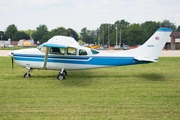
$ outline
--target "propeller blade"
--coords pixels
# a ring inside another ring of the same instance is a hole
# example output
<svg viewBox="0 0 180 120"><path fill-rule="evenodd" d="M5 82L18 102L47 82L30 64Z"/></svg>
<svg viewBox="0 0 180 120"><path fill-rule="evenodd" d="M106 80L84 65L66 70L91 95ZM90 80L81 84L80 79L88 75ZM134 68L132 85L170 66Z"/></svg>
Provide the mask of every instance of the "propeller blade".
<svg viewBox="0 0 180 120"><path fill-rule="evenodd" d="M11 52L11 58L12 68L12 72L14 69L14 54L15 53Z"/></svg>
<svg viewBox="0 0 180 120"><path fill-rule="evenodd" d="M12 68L12 72L14 68L14 45L12 48L12 51L8 53L7 52L8 56L12 57L11 58Z"/></svg>
<svg viewBox="0 0 180 120"><path fill-rule="evenodd" d="M12 72L14 69L14 46L13 44L11 55L12 53Z"/></svg>

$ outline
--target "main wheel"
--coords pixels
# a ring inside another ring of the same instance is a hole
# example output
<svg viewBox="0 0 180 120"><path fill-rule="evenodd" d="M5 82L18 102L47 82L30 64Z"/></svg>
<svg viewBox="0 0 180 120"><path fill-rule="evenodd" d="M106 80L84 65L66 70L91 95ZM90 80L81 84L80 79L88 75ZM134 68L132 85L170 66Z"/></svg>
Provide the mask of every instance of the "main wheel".
<svg viewBox="0 0 180 120"><path fill-rule="evenodd" d="M58 80L64 80L65 79L65 75L63 74L59 74L57 77Z"/></svg>
<svg viewBox="0 0 180 120"><path fill-rule="evenodd" d="M24 76L24 78L30 78L31 77L30 73L25 73Z"/></svg>

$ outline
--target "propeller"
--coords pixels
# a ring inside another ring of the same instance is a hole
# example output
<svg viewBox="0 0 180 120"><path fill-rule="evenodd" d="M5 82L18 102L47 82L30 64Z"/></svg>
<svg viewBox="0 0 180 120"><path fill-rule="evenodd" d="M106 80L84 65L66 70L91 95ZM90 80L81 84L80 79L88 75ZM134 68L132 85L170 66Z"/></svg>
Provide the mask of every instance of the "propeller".
<svg viewBox="0 0 180 120"><path fill-rule="evenodd" d="M12 68L12 72L14 68L14 46L12 46L12 51L6 54L11 57Z"/></svg>
<svg viewBox="0 0 180 120"><path fill-rule="evenodd" d="M12 68L12 72L14 69L14 52L13 51L11 52L12 58L11 56Z"/></svg>
<svg viewBox="0 0 180 120"><path fill-rule="evenodd" d="M8 57L9 55L11 57L12 69L13 71L14 67L14 51L12 51L8 53Z"/></svg>
<svg viewBox="0 0 180 120"><path fill-rule="evenodd" d="M14 69L14 44L12 47L12 53L11 51L12 56L12 60L11 58L12 62L12 72Z"/></svg>

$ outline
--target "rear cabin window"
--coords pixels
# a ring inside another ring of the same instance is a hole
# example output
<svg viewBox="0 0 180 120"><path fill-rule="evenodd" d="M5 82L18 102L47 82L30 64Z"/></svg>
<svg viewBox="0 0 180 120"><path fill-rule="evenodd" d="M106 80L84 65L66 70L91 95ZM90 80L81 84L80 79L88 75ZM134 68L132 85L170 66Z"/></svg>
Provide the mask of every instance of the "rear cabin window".
<svg viewBox="0 0 180 120"><path fill-rule="evenodd" d="M67 55L76 55L77 51L76 48L70 47L68 47L67 50Z"/></svg>
<svg viewBox="0 0 180 120"><path fill-rule="evenodd" d="M79 55L87 55L87 52L84 50L80 49L79 51Z"/></svg>

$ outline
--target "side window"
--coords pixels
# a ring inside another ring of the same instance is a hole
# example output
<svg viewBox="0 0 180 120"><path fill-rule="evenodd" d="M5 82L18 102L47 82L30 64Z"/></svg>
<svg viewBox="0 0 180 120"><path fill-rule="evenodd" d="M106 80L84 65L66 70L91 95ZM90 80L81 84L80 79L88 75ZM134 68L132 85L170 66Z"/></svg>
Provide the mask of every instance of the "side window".
<svg viewBox="0 0 180 120"><path fill-rule="evenodd" d="M79 55L87 55L87 52L84 50L80 49L79 51Z"/></svg>
<svg viewBox="0 0 180 120"><path fill-rule="evenodd" d="M51 49L50 47L49 53L52 54L57 54L64 55L65 51L64 48L56 48L52 47Z"/></svg>
<svg viewBox="0 0 180 120"><path fill-rule="evenodd" d="M76 55L76 50L77 52L76 48L70 47L68 47L67 51L67 55Z"/></svg>
<svg viewBox="0 0 180 120"><path fill-rule="evenodd" d="M65 48L60 48L61 54L64 55L65 53Z"/></svg>
<svg viewBox="0 0 180 120"><path fill-rule="evenodd" d="M58 48L50 48L50 53L60 53L60 49Z"/></svg>

